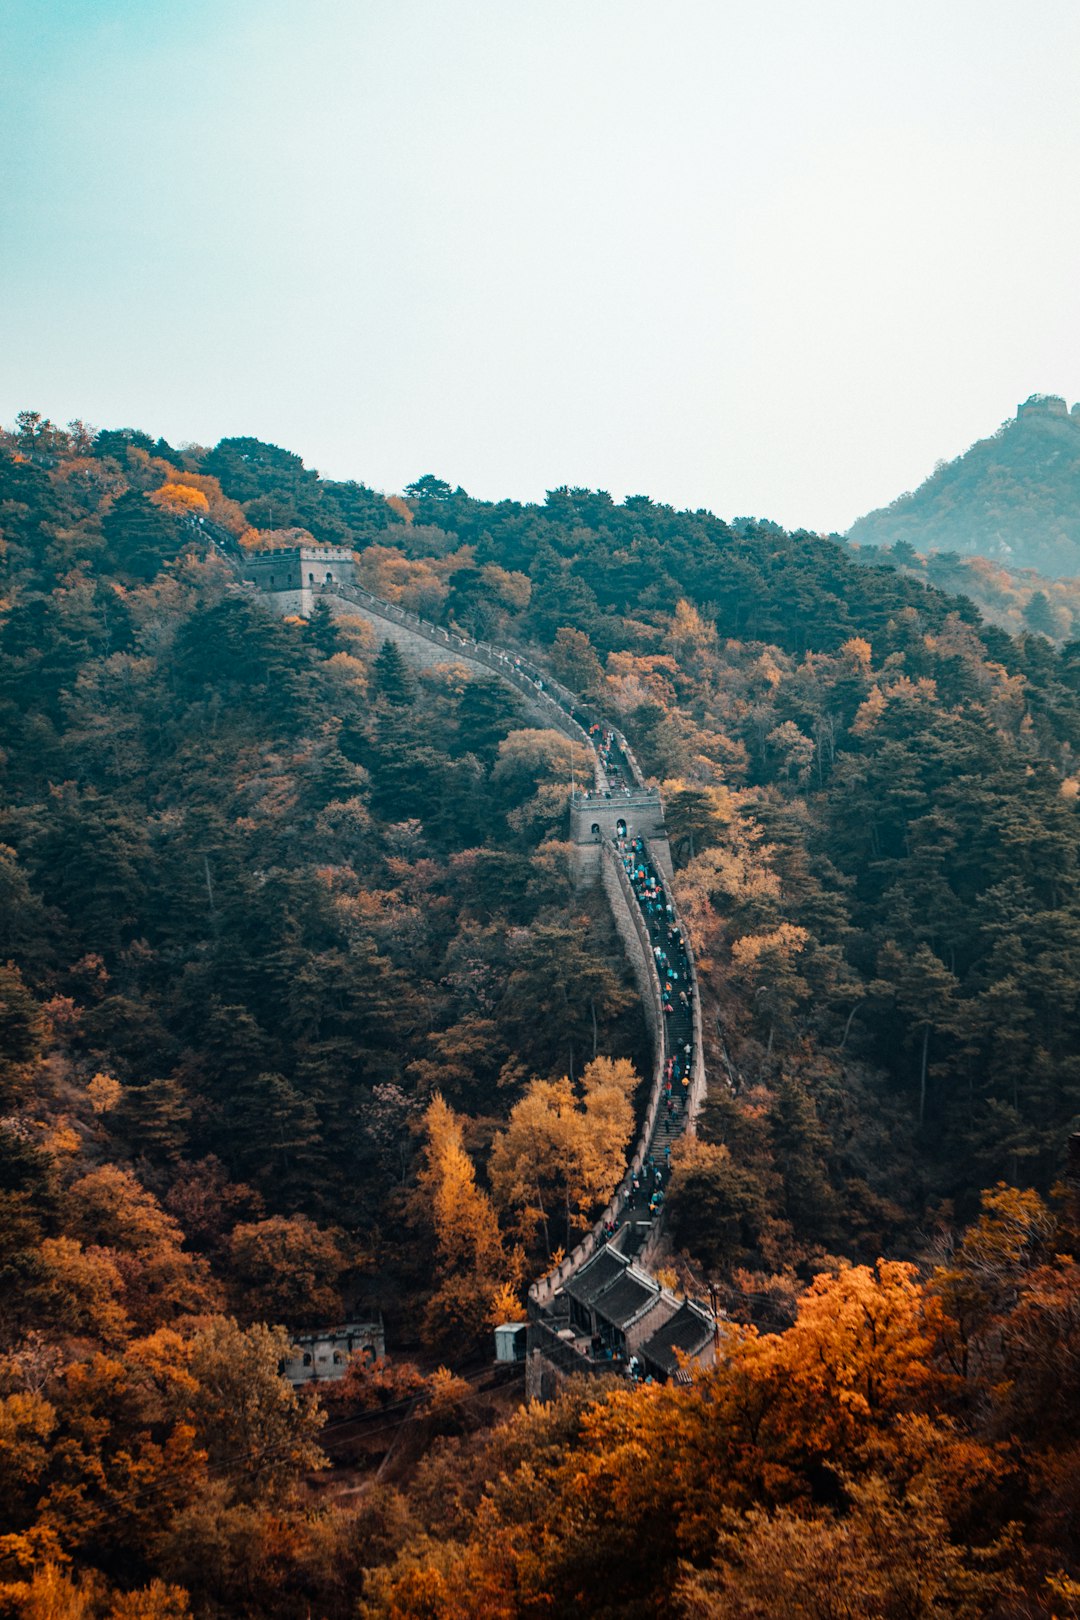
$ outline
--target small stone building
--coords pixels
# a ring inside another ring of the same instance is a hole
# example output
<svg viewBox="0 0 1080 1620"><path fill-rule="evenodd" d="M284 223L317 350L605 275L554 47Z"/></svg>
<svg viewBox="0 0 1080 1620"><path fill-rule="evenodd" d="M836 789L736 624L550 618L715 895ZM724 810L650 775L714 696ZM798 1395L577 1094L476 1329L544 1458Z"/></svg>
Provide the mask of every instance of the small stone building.
<svg viewBox="0 0 1080 1620"><path fill-rule="evenodd" d="M568 1309L567 1324L558 1334L568 1351L576 1352L591 1371L603 1370L605 1363L624 1366L635 1356L643 1372L660 1381L681 1377L685 1364L706 1366L715 1361L715 1322L706 1309L689 1300L682 1301L609 1243L575 1273L562 1287L559 1298ZM572 1355L567 1368L574 1367Z"/></svg>
<svg viewBox="0 0 1080 1620"><path fill-rule="evenodd" d="M527 1322L511 1322L498 1325L494 1330L496 1357L497 1361L503 1363L523 1362L526 1356L527 1342Z"/></svg>
<svg viewBox="0 0 1080 1620"><path fill-rule="evenodd" d="M350 1360L355 1353L362 1352L374 1360L385 1357L385 1336L381 1313L376 1311L338 1326L315 1330L295 1337L289 1357L282 1365L282 1375L295 1387L311 1382L333 1380L343 1377Z"/></svg>
<svg viewBox="0 0 1080 1620"><path fill-rule="evenodd" d="M678 1309L677 1302L656 1279L607 1245L600 1253L569 1280L562 1291L569 1303L570 1325L589 1341L594 1356L610 1354L612 1360L625 1361Z"/></svg>

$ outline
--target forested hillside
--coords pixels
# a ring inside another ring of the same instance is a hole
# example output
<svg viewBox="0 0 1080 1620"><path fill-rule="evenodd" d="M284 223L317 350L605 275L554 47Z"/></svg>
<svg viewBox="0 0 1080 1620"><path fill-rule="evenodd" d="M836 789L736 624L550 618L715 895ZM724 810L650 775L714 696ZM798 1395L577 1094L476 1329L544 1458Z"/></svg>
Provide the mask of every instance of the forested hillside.
<svg viewBox="0 0 1080 1620"><path fill-rule="evenodd" d="M1076 1199L1054 1194L1080 1114L1080 890L1077 861L1080 646L985 626L970 603L815 536L562 487L539 505L481 502L429 475L396 497L319 477L288 451L247 438L179 449L137 431L61 430L27 412L0 445L3 598L0 1033L4 1094L0 1157L0 1612L115 1617L185 1615L429 1615L1074 1614L1076 1419L1080 1412ZM357 618L275 619L215 553L201 517L252 549L311 540L351 547L368 588L446 625L527 651L620 724L665 797L680 903L693 935L705 1010L710 1099L699 1138L676 1150L670 1205L673 1279L710 1279L736 1324L719 1370L686 1389L577 1391L488 1435L472 1435L452 1378L350 1385L353 1399L424 1401L443 1440L415 1477L338 1499L313 1491L321 1413L277 1380L286 1333L377 1303L396 1346L451 1363L521 1304L523 1287L582 1232L621 1176L648 1054L642 1016L600 890L574 893L565 831L571 745L528 720L511 690L452 664L417 673ZM927 1571L919 1597L900 1590L913 1563ZM826 1606L839 1568L850 1608Z"/></svg>
<svg viewBox="0 0 1080 1620"><path fill-rule="evenodd" d="M1032 569L1053 579L1080 574L1080 413L1066 411L1065 402L1056 396L1032 396L1013 419L1006 420L996 433L975 443L957 459L943 463L913 492L905 492L888 506L859 518L849 531L849 538L862 546L892 548L898 545L924 553L930 551L980 556L1013 568Z"/></svg>
<svg viewBox="0 0 1080 1620"><path fill-rule="evenodd" d="M955 551L917 550L906 541L897 541L893 546L863 551L861 556L875 564L886 562L914 579L969 600L987 623L997 626L1012 635L1039 634L1061 645L1080 636L1080 579L1075 577L1051 578L1032 569L1006 567L983 556L962 556Z"/></svg>

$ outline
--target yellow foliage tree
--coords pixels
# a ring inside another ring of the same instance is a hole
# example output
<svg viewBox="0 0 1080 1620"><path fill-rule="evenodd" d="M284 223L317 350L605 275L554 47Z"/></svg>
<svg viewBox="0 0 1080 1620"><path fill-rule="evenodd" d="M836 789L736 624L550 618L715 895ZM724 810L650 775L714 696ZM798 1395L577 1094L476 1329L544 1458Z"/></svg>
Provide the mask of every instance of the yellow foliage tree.
<svg viewBox="0 0 1080 1620"><path fill-rule="evenodd" d="M507 1282L501 1282L492 1292L487 1319L490 1326L494 1327L503 1323L521 1320L522 1308L518 1291L513 1285Z"/></svg>
<svg viewBox="0 0 1080 1620"><path fill-rule="evenodd" d="M678 657L698 667L715 653L719 641L714 624L704 618L696 606L684 597L677 602L669 634L670 641Z"/></svg>
<svg viewBox="0 0 1080 1620"><path fill-rule="evenodd" d="M397 518L406 524L411 525L414 520L413 512L403 497L396 495L385 496L387 506L393 511Z"/></svg>
<svg viewBox="0 0 1080 1620"><path fill-rule="evenodd" d="M754 1013L767 1025L769 1051L778 1025L782 1031L790 1030L796 1007L810 995L809 984L796 967L796 961L811 940L808 931L797 925L785 922L763 933L743 935L730 946L733 969L751 991Z"/></svg>
<svg viewBox="0 0 1080 1620"><path fill-rule="evenodd" d="M861 673L868 674L871 666L872 648L869 641L860 637L854 637L846 641L840 649L842 654L852 662Z"/></svg>
<svg viewBox="0 0 1080 1620"><path fill-rule="evenodd" d="M581 694L597 693L603 678L602 667L587 633L572 627L565 626L558 629L551 653L552 666L557 676L572 690Z"/></svg>
<svg viewBox="0 0 1080 1620"><path fill-rule="evenodd" d="M932 1493L924 1489L905 1496L874 1476L851 1489L852 1505L844 1519L823 1512L812 1517L786 1509L773 1514L757 1509L718 1536L716 1569L705 1572L686 1570L678 1581L679 1612L703 1620L769 1615L774 1620L832 1620L839 1616L951 1616L967 1620L998 1611L995 1600L1016 1590L1008 1578L990 1566L990 1553L1000 1553L1002 1546L977 1551L951 1541L948 1523Z"/></svg>
<svg viewBox="0 0 1080 1620"><path fill-rule="evenodd" d="M472 1394L472 1388L467 1380L455 1375L448 1367L440 1366L430 1375L425 1400L425 1407L432 1416L442 1420L455 1416Z"/></svg>
<svg viewBox="0 0 1080 1620"><path fill-rule="evenodd" d="M270 1217L261 1221L236 1225L228 1243L238 1304L248 1319L282 1321L293 1326L331 1322L340 1317L343 1307L337 1284L350 1263L338 1232L321 1228L304 1215Z"/></svg>
<svg viewBox="0 0 1080 1620"><path fill-rule="evenodd" d="M859 707L852 725L852 734L858 736L868 735L875 728L886 708L886 700L880 688L875 686Z"/></svg>
<svg viewBox="0 0 1080 1620"><path fill-rule="evenodd" d="M17 1391L0 1399L0 1509L6 1527L16 1523L36 1495L36 1489L48 1466L51 1440L57 1425L55 1406L38 1394Z"/></svg>
<svg viewBox="0 0 1080 1620"><path fill-rule="evenodd" d="M499 744L497 761L493 773L493 782L511 791L540 787L550 784L564 794L574 771L579 786L592 786L593 774L590 752L583 746L573 742L558 730L529 728L511 731Z"/></svg>
<svg viewBox="0 0 1080 1620"><path fill-rule="evenodd" d="M847 1266L836 1275L820 1274L800 1299L796 1323L786 1334L757 1341L756 1352L771 1370L771 1380L780 1397L769 1418L778 1443L838 1460L864 1439L867 1428L887 1428L901 1411L908 1410L926 1396L935 1381L930 1360L943 1328L940 1303L920 1286L914 1264L879 1260L875 1266Z"/></svg>
<svg viewBox="0 0 1080 1620"><path fill-rule="evenodd" d="M130 1330L130 1320L124 1307L125 1283L115 1259L108 1249L95 1247L85 1248L77 1239L61 1236L43 1240L38 1253L38 1274L34 1290L39 1307L56 1327L65 1333L88 1336L111 1346L122 1343Z"/></svg>
<svg viewBox="0 0 1080 1620"><path fill-rule="evenodd" d="M168 482L150 495L151 502L165 510L181 514L205 514L209 512L209 501L201 491L176 482Z"/></svg>
<svg viewBox="0 0 1080 1620"><path fill-rule="evenodd" d="M489 591L508 607L516 611L521 611L528 607L531 597L532 583L528 575L517 571L509 571L493 564L486 564L480 570L482 579Z"/></svg>
<svg viewBox="0 0 1080 1620"><path fill-rule="evenodd" d="M438 1093L426 1109L424 1161L418 1177L418 1194L426 1224L430 1225L435 1236L438 1286L428 1308L424 1326L429 1342L439 1343L474 1339L485 1323L493 1290L507 1277L508 1267L495 1212L489 1197L477 1185L473 1164L465 1149L462 1122Z"/></svg>
<svg viewBox="0 0 1080 1620"><path fill-rule="evenodd" d="M87 1085L87 1095L94 1113L99 1114L107 1113L116 1107L122 1097L123 1089L119 1081L105 1073L96 1073Z"/></svg>
<svg viewBox="0 0 1080 1620"><path fill-rule="evenodd" d="M512 1213L524 1240L531 1241L539 1228L550 1255L551 1220L556 1211L561 1212L567 1235L588 1225L589 1218L610 1196L624 1173L626 1148L633 1131L632 1095L639 1079L628 1060L597 1057L585 1069L580 1097L566 1076L557 1081L533 1080L512 1110L507 1130L495 1139L490 1166L492 1189L500 1207Z"/></svg>
<svg viewBox="0 0 1080 1620"><path fill-rule="evenodd" d="M375 544L366 547L358 555L358 576L362 583L375 594L426 617L436 617L448 596L448 587L430 560L415 560L408 558L396 547Z"/></svg>
<svg viewBox="0 0 1080 1620"><path fill-rule="evenodd" d="M197 513L207 512L213 521L239 537L247 527L247 520L242 507L235 501L225 496L217 477L174 468L171 463L158 458L149 458L146 469L147 476L157 475L163 479L162 485L150 495L150 499L167 509Z"/></svg>
<svg viewBox="0 0 1080 1620"><path fill-rule="evenodd" d="M114 1165L105 1165L74 1182L69 1191L69 1232L86 1246L103 1249L125 1283L123 1305L137 1325L156 1326L172 1315L212 1311L220 1304L220 1293L204 1259L183 1251L183 1233L175 1221L131 1172Z"/></svg>
<svg viewBox="0 0 1080 1620"><path fill-rule="evenodd" d="M495 1262L500 1269L503 1258L501 1239L491 1201L477 1185L474 1167L464 1148L462 1123L440 1094L435 1096L429 1106L424 1121L427 1134L423 1166L417 1179L421 1193L426 1200L435 1233L439 1266L444 1273L488 1269Z"/></svg>

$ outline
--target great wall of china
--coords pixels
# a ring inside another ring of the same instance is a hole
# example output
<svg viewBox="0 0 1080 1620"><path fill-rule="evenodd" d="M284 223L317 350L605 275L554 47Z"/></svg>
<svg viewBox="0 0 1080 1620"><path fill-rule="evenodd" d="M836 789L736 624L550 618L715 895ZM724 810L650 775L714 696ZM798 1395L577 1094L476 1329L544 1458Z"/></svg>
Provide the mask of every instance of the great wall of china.
<svg viewBox="0 0 1080 1620"><path fill-rule="evenodd" d="M692 951L671 890L672 865L660 792L648 786L626 737L525 655L451 631L372 594L356 582L353 552L324 546L242 553L230 536L203 521L200 529L238 577L261 592L272 612L308 617L317 601L367 622L381 639L392 641L410 662L426 667L457 661L495 676L517 690L531 719L561 732L592 755L593 785L570 793L570 828L579 886L600 880L638 985L654 1056L644 1116L624 1177L598 1219L570 1253L529 1288L526 1379L529 1396L548 1396L567 1375L631 1369L643 1376L686 1376L686 1367L714 1356L718 1326L704 1305L675 1297L652 1272L663 1234L662 1207L657 1212L641 1202L677 1134L692 1133L706 1092L699 989ZM659 975L663 941L675 937L685 978L685 1009ZM684 1096L675 1121L664 1099L673 1064L685 1065Z"/></svg>

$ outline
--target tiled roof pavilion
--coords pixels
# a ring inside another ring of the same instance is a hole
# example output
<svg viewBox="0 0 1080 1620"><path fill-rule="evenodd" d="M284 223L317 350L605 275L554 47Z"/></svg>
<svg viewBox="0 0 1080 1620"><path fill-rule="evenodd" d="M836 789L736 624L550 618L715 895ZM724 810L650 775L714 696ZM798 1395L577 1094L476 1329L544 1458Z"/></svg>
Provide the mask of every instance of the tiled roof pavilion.
<svg viewBox="0 0 1080 1620"><path fill-rule="evenodd" d="M615 1250L607 1246L566 1283L563 1292L572 1302L572 1312L579 1324L615 1336L615 1342L638 1354L656 1376L672 1377L680 1370L676 1350L684 1351L691 1360L712 1360L713 1325L705 1310L689 1301L679 1302L670 1291Z"/></svg>
<svg viewBox="0 0 1080 1620"><path fill-rule="evenodd" d="M611 1283L598 1297L594 1307L598 1315L614 1327L625 1331L660 1302L662 1291L660 1285L650 1277L629 1266L624 1275Z"/></svg>
<svg viewBox="0 0 1080 1620"><path fill-rule="evenodd" d="M692 1360L701 1356L713 1343L716 1329L705 1311L687 1299L679 1307L676 1313L639 1347L638 1353L649 1369L671 1378L678 1372L680 1364L677 1352L681 1352Z"/></svg>
<svg viewBox="0 0 1080 1620"><path fill-rule="evenodd" d="M591 1260L569 1279L562 1291L566 1296L587 1308L593 1307L601 1294L628 1269L630 1262L610 1246L606 1246Z"/></svg>

